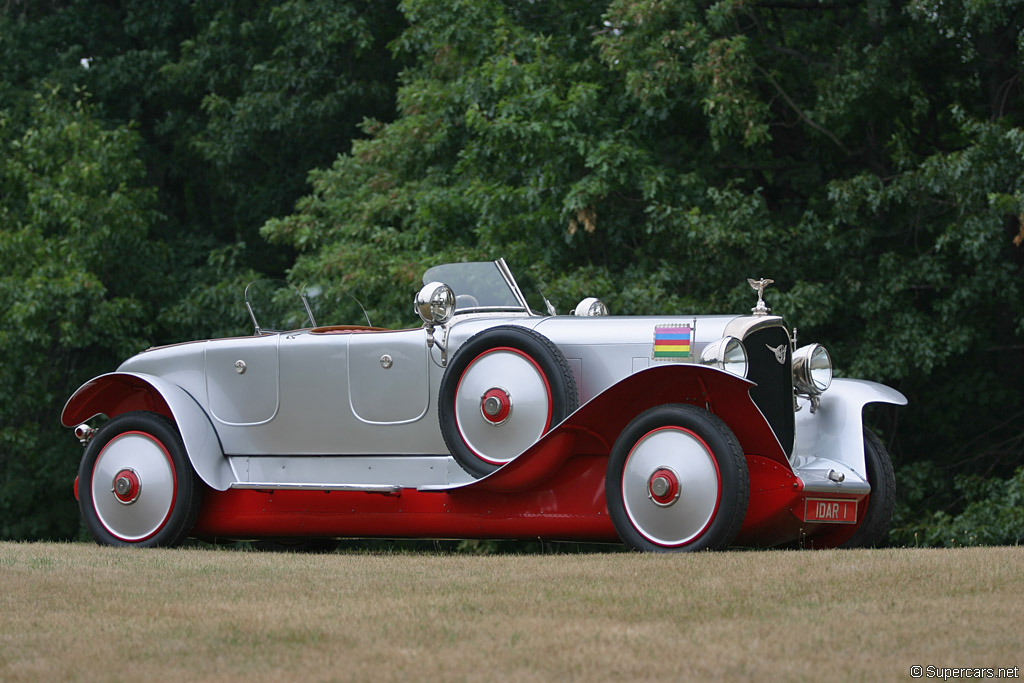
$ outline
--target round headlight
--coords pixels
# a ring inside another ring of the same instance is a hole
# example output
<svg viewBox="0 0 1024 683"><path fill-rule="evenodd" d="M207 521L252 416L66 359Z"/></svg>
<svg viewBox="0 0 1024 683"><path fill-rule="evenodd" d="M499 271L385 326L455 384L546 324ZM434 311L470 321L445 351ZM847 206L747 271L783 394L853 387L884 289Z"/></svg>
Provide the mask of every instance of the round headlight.
<svg viewBox="0 0 1024 683"><path fill-rule="evenodd" d="M734 337L726 336L706 346L701 355L701 364L715 367L741 377L746 377L748 365L746 350L741 341Z"/></svg>
<svg viewBox="0 0 1024 683"><path fill-rule="evenodd" d="M595 297L589 297L582 300L573 311L573 314L577 316L609 316L609 309L601 300Z"/></svg>
<svg viewBox="0 0 1024 683"><path fill-rule="evenodd" d="M811 344L797 350L793 356L793 368L794 380L797 390L801 393L813 396L821 393L828 389L832 380L832 363L830 355L826 349L819 344Z"/></svg>
<svg viewBox="0 0 1024 683"><path fill-rule="evenodd" d="M443 325L450 320L455 310L455 297L453 291L448 285L438 282L432 282L425 285L418 293L415 300L415 308L416 312L423 322L429 325L439 324Z"/></svg>

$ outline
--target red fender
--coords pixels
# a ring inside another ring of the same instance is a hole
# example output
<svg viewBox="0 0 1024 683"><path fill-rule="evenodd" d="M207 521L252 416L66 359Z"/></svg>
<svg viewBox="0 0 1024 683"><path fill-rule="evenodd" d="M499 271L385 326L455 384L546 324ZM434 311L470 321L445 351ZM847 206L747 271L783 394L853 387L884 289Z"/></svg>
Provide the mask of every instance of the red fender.
<svg viewBox="0 0 1024 683"><path fill-rule="evenodd" d="M148 381L137 375L122 373L110 373L90 380L81 386L68 400L61 415L62 424L66 427L72 428L102 413L111 418L122 413L140 410L158 413L169 418L173 417L170 407L158 391Z"/></svg>
<svg viewBox="0 0 1024 683"><path fill-rule="evenodd" d="M621 430L640 412L663 403L689 403L706 407L726 421L737 437L745 453L758 455L777 474L791 472L785 453L749 395L750 382L715 369L690 365L667 365L648 369L626 378L576 411L516 459L487 477L469 484L450 488L406 489L391 495L351 492L229 490L222 492L208 491L194 531L200 537L242 538L268 536L414 537L427 538L539 538L590 541L618 541L618 537L607 511L604 488L608 456ZM788 495L761 513L775 517L776 506L790 503Z"/></svg>
<svg viewBox="0 0 1024 683"><path fill-rule="evenodd" d="M99 376L85 383L69 399L62 413L62 423L68 427L73 427L100 414L104 414L111 418L124 413L138 410L158 413L172 420L177 426L190 461L199 477L213 489L226 490L234 480L234 475L221 449L218 437L208 416L192 396L179 386L159 377L137 373L120 372Z"/></svg>
<svg viewBox="0 0 1024 683"><path fill-rule="evenodd" d="M668 403L694 404L706 408L725 422L736 436L744 453L769 459L791 472L788 459L773 431L749 395L753 383L731 374L704 366L674 364L649 368L625 378L580 408L510 463L480 480L458 487L462 489L483 489L496 492L519 491L538 484L558 469L565 460L576 455L593 455L608 456L619 434L633 418L649 408Z"/></svg>

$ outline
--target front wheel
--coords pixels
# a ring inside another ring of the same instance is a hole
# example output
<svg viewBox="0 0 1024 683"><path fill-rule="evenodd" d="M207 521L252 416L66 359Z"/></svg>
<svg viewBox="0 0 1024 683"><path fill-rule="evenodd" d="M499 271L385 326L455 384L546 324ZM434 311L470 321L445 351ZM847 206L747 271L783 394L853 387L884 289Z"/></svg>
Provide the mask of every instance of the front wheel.
<svg viewBox="0 0 1024 683"><path fill-rule="evenodd" d="M634 419L619 436L610 455L605 482L607 508L620 538L633 549L647 551L690 551L720 549L729 546L738 532L746 513L749 495L749 476L744 455L734 435L721 419L702 408L690 405L669 404L649 409Z"/></svg>
<svg viewBox="0 0 1024 683"><path fill-rule="evenodd" d="M880 546L886 539L892 518L895 500L895 478L890 456L879 438L870 429L864 428L864 450L867 480L871 487L871 491L865 504L866 508L862 519L853 535L838 547L844 548L862 548Z"/></svg>
<svg viewBox="0 0 1024 683"><path fill-rule="evenodd" d="M102 545L152 547L178 545L186 538L197 516L200 502L200 487L177 430L171 421L155 413L131 412L113 418L99 431L86 448L79 470L79 505L86 527L96 542Z"/></svg>

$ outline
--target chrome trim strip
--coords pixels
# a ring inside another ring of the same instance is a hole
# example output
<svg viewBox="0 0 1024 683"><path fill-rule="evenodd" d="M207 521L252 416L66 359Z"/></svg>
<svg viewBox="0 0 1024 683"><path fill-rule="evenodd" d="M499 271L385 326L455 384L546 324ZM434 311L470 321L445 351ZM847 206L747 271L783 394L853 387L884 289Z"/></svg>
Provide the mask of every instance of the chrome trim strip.
<svg viewBox="0 0 1024 683"><path fill-rule="evenodd" d="M358 490L386 487L415 488L426 486L449 486L472 482L474 478L463 470L451 456L344 456L233 456L228 459L237 475L234 483L248 487L265 488L285 488L290 486L311 487L328 490L335 486L354 487Z"/></svg>
<svg viewBox="0 0 1024 683"><path fill-rule="evenodd" d="M236 482L231 485L230 489L253 490L297 490L330 491L362 492L373 493L395 493L401 491L403 487L396 485L350 484L297 483L265 482Z"/></svg>
<svg viewBox="0 0 1024 683"><path fill-rule="evenodd" d="M869 494L871 490L870 486L865 482L852 482L853 485L847 484L839 484L825 480L825 482L815 482L811 483L805 482L803 491L809 493L838 493L859 495L862 494Z"/></svg>
<svg viewBox="0 0 1024 683"><path fill-rule="evenodd" d="M529 305L503 257L495 261L496 266L506 281L516 298L528 313L530 310Z"/></svg>
<svg viewBox="0 0 1024 683"><path fill-rule="evenodd" d="M847 464L829 458L817 457L803 458L794 465L793 470L803 483L803 492L808 493L851 494L855 495L868 494L872 491L870 484L866 481ZM840 482L836 480L840 474L842 478ZM831 474L837 477L832 479Z"/></svg>
<svg viewBox="0 0 1024 683"><path fill-rule="evenodd" d="M765 328L780 326L784 327L784 319L780 316L775 316L765 315L763 316L744 316L736 318L729 323L726 327L723 336L733 336L743 341L748 335Z"/></svg>

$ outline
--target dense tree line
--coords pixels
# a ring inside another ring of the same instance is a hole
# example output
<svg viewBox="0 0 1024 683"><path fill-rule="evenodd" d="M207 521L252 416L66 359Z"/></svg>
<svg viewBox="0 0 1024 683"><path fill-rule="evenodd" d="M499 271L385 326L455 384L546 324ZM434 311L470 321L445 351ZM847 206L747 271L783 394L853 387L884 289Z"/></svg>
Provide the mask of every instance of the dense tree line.
<svg viewBox="0 0 1024 683"><path fill-rule="evenodd" d="M77 508L69 493L76 455L55 418L69 392L91 375L111 370L124 358L152 344L246 331L246 314L239 300L243 284L261 274L284 275L295 251L262 241L258 230L269 217L287 214L307 187L305 174L347 150L364 116L393 117L395 80L401 65L386 47L405 25L396 5L388 2L110 2L13 2L4 3L0 24L0 204L0 354L0 536L10 538L70 537L78 534Z"/></svg>
<svg viewBox="0 0 1024 683"><path fill-rule="evenodd" d="M9 2L0 20L0 135L0 353L0 536L15 538L74 536L78 522L68 488L78 454L55 420L64 399L81 382L149 344L246 330L239 293L249 277L285 273L296 282L323 286L320 307L328 322L355 322L354 293L377 325L413 325L409 303L423 268L445 260L504 256L563 310L586 294L604 297L615 313L738 312L751 307L747 276L773 277L768 303L810 338L831 348L840 373L888 382L909 395L910 407L870 414L895 455L900 498L893 543L1012 542L1024 535L1024 129L1021 79L1024 15L1020 2L693 0L381 2L290 2L50 3Z"/></svg>

